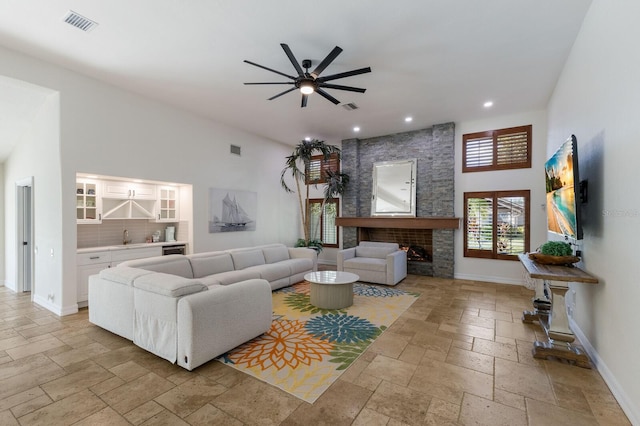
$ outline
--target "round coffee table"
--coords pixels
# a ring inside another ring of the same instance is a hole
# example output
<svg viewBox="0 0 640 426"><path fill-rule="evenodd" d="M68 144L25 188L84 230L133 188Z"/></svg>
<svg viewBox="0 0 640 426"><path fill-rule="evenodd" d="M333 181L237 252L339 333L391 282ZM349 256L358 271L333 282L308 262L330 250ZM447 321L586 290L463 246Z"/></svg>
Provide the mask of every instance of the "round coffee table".
<svg viewBox="0 0 640 426"><path fill-rule="evenodd" d="M315 306L322 309L341 309L353 305L353 283L359 280L359 276L353 273L338 271L319 271L309 273L304 276L305 280L311 283L310 303Z"/></svg>

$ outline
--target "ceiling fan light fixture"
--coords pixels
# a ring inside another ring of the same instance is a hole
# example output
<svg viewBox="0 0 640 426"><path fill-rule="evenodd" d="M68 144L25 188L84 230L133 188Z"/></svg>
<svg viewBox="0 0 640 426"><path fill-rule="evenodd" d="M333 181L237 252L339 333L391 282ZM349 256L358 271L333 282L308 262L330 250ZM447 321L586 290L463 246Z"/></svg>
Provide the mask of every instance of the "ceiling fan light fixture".
<svg viewBox="0 0 640 426"><path fill-rule="evenodd" d="M312 94L315 90L313 83L309 81L304 81L300 83L300 87L299 88L301 93L305 95L307 95Z"/></svg>

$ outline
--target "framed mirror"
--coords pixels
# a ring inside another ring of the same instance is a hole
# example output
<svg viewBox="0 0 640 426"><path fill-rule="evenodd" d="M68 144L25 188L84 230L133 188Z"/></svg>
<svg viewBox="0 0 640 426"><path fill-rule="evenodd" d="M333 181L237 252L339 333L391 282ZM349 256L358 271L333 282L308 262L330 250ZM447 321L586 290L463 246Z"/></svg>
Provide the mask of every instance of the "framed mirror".
<svg viewBox="0 0 640 426"><path fill-rule="evenodd" d="M371 216L416 216L416 179L417 159L411 159L407 160L379 162L374 163L373 168L372 202L371 211Z"/></svg>

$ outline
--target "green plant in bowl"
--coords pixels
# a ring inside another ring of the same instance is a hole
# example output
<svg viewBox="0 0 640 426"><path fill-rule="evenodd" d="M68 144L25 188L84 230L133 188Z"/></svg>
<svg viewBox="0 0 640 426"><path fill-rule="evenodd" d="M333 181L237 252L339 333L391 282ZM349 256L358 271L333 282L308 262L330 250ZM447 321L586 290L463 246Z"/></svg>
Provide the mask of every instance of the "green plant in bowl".
<svg viewBox="0 0 640 426"><path fill-rule="evenodd" d="M573 251L570 244L565 242L555 241L550 241L543 244L539 249L540 253L547 255L556 256L573 256Z"/></svg>

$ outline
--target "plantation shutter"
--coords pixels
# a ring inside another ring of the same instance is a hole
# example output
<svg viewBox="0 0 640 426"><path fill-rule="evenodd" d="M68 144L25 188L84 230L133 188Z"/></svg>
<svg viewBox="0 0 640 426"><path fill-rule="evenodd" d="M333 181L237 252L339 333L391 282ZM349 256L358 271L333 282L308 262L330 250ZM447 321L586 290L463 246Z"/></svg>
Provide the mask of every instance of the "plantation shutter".
<svg viewBox="0 0 640 426"><path fill-rule="evenodd" d="M497 199L498 209L497 239L497 254L516 255L525 252L525 236L523 231L525 223L525 197L500 197Z"/></svg>
<svg viewBox="0 0 640 426"><path fill-rule="evenodd" d="M465 164L466 168L472 168L492 166L493 164L493 147L494 145L492 136L487 137L483 137L473 138L466 141L465 148L466 146Z"/></svg>
<svg viewBox="0 0 640 426"><path fill-rule="evenodd" d="M465 224L466 242L467 244L466 249L470 251L472 250L476 252L475 257L493 257L493 249L494 227L493 223L494 199L490 195L486 197L476 198L466 198Z"/></svg>
<svg viewBox="0 0 640 426"><path fill-rule="evenodd" d="M529 163L530 168L529 147L529 132L523 130L508 133L500 134L505 131L497 131L496 146L497 144L497 165L516 165Z"/></svg>
<svg viewBox="0 0 640 426"><path fill-rule="evenodd" d="M337 232L338 230L336 226L335 221L337 214L337 202L327 202L324 207L323 222L322 240L325 245L329 246L338 244L338 237Z"/></svg>
<svg viewBox="0 0 640 426"><path fill-rule="evenodd" d="M463 135L463 172L472 172L524 168L531 168L531 143L532 125L524 126L489 131Z"/></svg>
<svg viewBox="0 0 640 426"><path fill-rule="evenodd" d="M313 156L307 167L305 172L306 178L306 184L317 184L326 182L326 171L331 170L329 171L339 172L339 160L337 154L333 154L326 160L324 160L322 155Z"/></svg>

